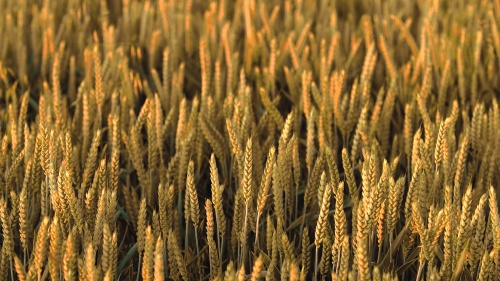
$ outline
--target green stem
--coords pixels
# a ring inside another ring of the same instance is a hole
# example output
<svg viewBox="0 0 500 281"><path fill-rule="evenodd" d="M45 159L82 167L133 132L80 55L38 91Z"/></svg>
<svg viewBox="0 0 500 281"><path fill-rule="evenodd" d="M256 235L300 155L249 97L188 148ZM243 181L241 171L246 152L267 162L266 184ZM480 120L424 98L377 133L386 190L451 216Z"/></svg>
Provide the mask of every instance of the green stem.
<svg viewBox="0 0 500 281"><path fill-rule="evenodd" d="M139 253L139 258L138 269L137 274L136 281L139 281L139 278L141 274L140 275L141 270L142 256L140 251Z"/></svg>

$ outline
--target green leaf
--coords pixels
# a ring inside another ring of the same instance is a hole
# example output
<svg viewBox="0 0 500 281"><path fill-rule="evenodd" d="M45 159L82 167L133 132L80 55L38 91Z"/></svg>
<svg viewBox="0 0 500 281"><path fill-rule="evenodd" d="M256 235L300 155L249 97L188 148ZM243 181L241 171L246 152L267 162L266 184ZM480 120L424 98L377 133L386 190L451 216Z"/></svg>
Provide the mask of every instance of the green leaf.
<svg viewBox="0 0 500 281"><path fill-rule="evenodd" d="M137 243L135 243L129 250L125 256L119 263L117 269L117 273L121 273L126 265L130 261L137 251Z"/></svg>

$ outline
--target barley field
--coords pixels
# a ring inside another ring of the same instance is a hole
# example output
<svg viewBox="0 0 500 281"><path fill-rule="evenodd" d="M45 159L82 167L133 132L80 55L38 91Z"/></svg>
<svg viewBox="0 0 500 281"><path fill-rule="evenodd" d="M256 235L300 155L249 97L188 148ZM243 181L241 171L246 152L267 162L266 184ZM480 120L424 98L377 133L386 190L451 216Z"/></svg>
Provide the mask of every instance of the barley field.
<svg viewBox="0 0 500 281"><path fill-rule="evenodd" d="M500 280L500 221L497 195L500 189L500 1L496 0L331 0L160 0L156 1L120 0L0 0L0 281L27 280L229 280Z"/></svg>

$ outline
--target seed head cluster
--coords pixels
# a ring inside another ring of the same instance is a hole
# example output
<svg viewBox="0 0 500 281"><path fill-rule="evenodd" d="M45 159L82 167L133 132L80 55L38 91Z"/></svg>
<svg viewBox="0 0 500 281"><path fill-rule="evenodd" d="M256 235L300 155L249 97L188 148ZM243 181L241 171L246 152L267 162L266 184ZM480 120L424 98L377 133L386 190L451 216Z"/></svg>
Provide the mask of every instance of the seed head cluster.
<svg viewBox="0 0 500 281"><path fill-rule="evenodd" d="M451 1L271 0L120 0L0 1L0 240L0 280L419 280L497 280L500 275L500 222L497 194L500 188L500 0Z"/></svg>

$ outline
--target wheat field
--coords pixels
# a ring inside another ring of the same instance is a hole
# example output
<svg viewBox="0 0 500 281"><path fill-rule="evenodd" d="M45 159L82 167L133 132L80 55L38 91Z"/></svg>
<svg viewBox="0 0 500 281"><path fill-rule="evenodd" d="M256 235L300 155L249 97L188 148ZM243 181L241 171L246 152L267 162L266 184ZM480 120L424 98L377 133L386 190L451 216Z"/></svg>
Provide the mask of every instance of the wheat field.
<svg viewBox="0 0 500 281"><path fill-rule="evenodd" d="M497 196L500 186L500 0L372 0L194 0L122 1L74 0L0 0L0 280L253 280L500 280L500 221Z"/></svg>

